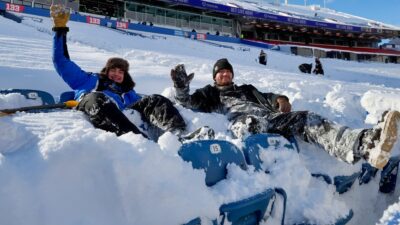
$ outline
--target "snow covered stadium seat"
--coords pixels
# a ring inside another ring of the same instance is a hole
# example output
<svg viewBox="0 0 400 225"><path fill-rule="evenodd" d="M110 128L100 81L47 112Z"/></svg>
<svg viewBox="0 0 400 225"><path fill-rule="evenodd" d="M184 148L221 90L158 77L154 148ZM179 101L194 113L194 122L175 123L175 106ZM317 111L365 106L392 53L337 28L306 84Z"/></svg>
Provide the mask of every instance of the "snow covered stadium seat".
<svg viewBox="0 0 400 225"><path fill-rule="evenodd" d="M265 151L285 149L295 150L299 151L297 144L294 138L289 141L285 138L278 134L267 133L258 134L252 135L245 139L244 144L243 152L245 156L248 165L252 165L258 170L263 170L262 165L263 161L261 160L260 155L261 151ZM336 187L336 191L340 194L345 192L350 189L355 180L358 178L361 173L359 172L349 176L338 176L334 177L334 184ZM338 219L335 223L335 225L344 225L350 221L353 216L353 212L351 209L348 214L343 217ZM311 174L313 177L322 178L326 183L331 184L332 182L331 178L325 174L317 173L319 174ZM301 223L301 225L310 225L307 223ZM264 172L269 173L269 170Z"/></svg>
<svg viewBox="0 0 400 225"><path fill-rule="evenodd" d="M0 90L0 94L7 94L14 93L18 93L24 96L25 96L26 99L36 100L40 99L42 101L42 105L48 105L55 104L54 98L53 97L50 93L43 91L39 90L25 89L7 89L5 90Z"/></svg>
<svg viewBox="0 0 400 225"><path fill-rule="evenodd" d="M265 149L272 150L277 150L283 148L293 150L298 150L297 145L288 141L282 136L278 134L264 133L252 135L245 139L244 144L243 153L244 153L247 164L252 165L258 170L262 170L262 161L260 158L260 151Z"/></svg>
<svg viewBox="0 0 400 225"><path fill-rule="evenodd" d="M300 151L295 139L292 137L288 140L282 136L278 134L267 133L258 134L252 135L245 139L245 143L243 151L248 165L252 165L258 170L262 170L262 165L263 161L261 160L260 155L261 151L270 150L288 149ZM336 191L340 194L344 193L349 190L357 178L360 176L361 172L357 172L353 174L348 176L337 176L333 178L333 183L336 187ZM321 173L312 173L312 177L320 178L328 184L332 184L332 180L329 175ZM264 172L269 173L268 170Z"/></svg>
<svg viewBox="0 0 400 225"><path fill-rule="evenodd" d="M74 100L75 95L74 91L67 91L62 93L61 93L60 97L60 101L59 101L60 103L65 102L70 100Z"/></svg>
<svg viewBox="0 0 400 225"><path fill-rule="evenodd" d="M207 186L211 186L226 178L227 172L227 165L233 163L245 170L248 168L243 154L235 145L227 141L219 140L199 140L183 144L178 152L182 159L192 163L192 167L196 169L204 169L206 174L205 182ZM252 225L259 224L268 210L272 210L277 194L282 196L284 201L283 206L282 225L284 221L286 202L286 194L283 189L277 188L275 189L268 189L251 197L234 202L222 205L219 210L222 220L221 218L220 224L245 225ZM200 220L197 218L187 224L200 224ZM216 220L212 223L217 224Z"/></svg>

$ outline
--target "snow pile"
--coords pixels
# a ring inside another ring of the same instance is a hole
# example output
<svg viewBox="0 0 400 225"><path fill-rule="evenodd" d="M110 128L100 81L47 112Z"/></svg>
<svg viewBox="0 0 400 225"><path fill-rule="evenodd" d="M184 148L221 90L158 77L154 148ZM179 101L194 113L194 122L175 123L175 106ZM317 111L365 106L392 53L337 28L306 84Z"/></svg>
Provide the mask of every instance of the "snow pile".
<svg viewBox="0 0 400 225"><path fill-rule="evenodd" d="M31 106L40 105L42 104L42 100L40 99L26 99L25 96L22 95L18 93L10 93L8 94L1 94L0 97L0 109L11 109L15 108Z"/></svg>
<svg viewBox="0 0 400 225"><path fill-rule="evenodd" d="M386 225L399 224L400 222L400 202L398 202L388 207L388 208L384 213L378 224L379 225Z"/></svg>
<svg viewBox="0 0 400 225"><path fill-rule="evenodd" d="M0 148L3 155L0 167L0 180L2 180L0 209L5 212L12 208L12 213L2 214L2 223L7 224L40 224L162 224L182 224L200 215L212 218L216 217L218 203L204 184L204 172L193 170L190 164L184 162L178 157L161 150L158 144L133 134L127 134L117 138L114 134L95 129L85 120L80 112L55 112L44 115L21 115L14 126L19 126L17 130L25 129L31 131L30 135L37 138L33 141L28 141L31 145L9 154L9 147L0 142ZM16 142L26 142L26 131L23 136L5 136ZM67 125L60 118L73 122ZM48 117L52 118L49 122Z"/></svg>

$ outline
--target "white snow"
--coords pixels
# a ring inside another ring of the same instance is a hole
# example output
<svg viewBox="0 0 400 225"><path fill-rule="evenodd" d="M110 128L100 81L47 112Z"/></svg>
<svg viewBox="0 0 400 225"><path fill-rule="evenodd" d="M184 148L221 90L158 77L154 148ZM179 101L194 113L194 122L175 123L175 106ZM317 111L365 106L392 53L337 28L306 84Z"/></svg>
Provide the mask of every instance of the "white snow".
<svg viewBox="0 0 400 225"><path fill-rule="evenodd" d="M333 186L311 177L310 172L321 172L331 175L349 175L359 170L362 162L352 165L337 160L316 146L300 142L300 154L288 150L274 151L262 156L271 173L255 172L251 166L246 172L233 165L229 166L228 178L212 187L207 187L204 181L205 175L203 171L192 169L190 163L184 162L177 154L180 144L175 135L166 132L156 143L133 134L119 136L92 127L83 113L72 110L58 110L46 113L20 113L0 118L0 223L41 225L64 224L182 224L198 216L207 219L218 218L218 206L224 203L248 197L269 187L283 187L288 195L286 222L291 224L305 220L320 224L328 224L353 209L354 217L349 224L375 224L389 205L398 202L399 189L389 195L378 192L380 171L370 183L361 186L356 182L348 193L339 195ZM124 35L104 27L73 22L69 22L68 46L71 58L86 71L99 72L109 57L122 56L130 62L130 73L137 84L136 91L146 94L157 93L172 98L173 92L169 72L176 64L184 63L188 72L195 72L195 77L191 85L192 91L212 82L212 66L218 58L228 58L233 65L236 84L251 83L264 92L273 92L288 95L295 110L308 110L316 112L327 118L354 128L371 128L380 118L381 113L386 110L400 110L400 64L361 63L328 59L321 59L327 76L323 77L299 73L298 64L314 62L312 58L299 57L268 50L268 67L261 66L255 61L261 49L231 44L234 49L220 48L188 39L168 36L164 39L153 39ZM0 17L0 89L19 88L40 89L49 92L57 97L69 88L55 72L51 59L52 40L51 21L45 17L41 23L28 19L18 24ZM243 143L232 138L228 130L228 122L224 115L213 113L199 113L177 106L188 124L188 132L207 125L215 129L217 138L231 141L241 147ZM15 95L0 95L0 109L37 104ZM140 122L138 115L128 110L126 114L133 122ZM262 224L275 224L280 218L272 218ZM241 51L242 47L248 47L251 51Z"/></svg>

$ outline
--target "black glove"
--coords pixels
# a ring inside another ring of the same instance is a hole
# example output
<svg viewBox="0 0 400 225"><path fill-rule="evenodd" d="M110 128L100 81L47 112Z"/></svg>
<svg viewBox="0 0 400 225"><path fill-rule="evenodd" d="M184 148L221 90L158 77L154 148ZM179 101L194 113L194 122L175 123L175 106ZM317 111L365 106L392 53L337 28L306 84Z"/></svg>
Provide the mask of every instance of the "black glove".
<svg viewBox="0 0 400 225"><path fill-rule="evenodd" d="M185 68L183 64L178 64L175 68L171 70L171 78L174 84L174 87L177 88L183 88L188 87L190 83L194 76L194 73L192 73L188 75L187 74L185 70Z"/></svg>

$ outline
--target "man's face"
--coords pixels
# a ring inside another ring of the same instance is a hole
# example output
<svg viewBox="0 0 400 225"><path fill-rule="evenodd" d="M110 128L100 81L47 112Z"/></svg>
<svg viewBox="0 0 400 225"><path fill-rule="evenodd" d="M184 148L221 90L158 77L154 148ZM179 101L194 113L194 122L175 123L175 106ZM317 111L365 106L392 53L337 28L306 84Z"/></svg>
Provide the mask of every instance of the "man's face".
<svg viewBox="0 0 400 225"><path fill-rule="evenodd" d="M124 78L124 71L118 68L112 68L111 70L110 68L107 75L109 79L117 83L122 83Z"/></svg>
<svg viewBox="0 0 400 225"><path fill-rule="evenodd" d="M230 85L232 83L232 79L233 75L231 71L227 69L222 69L216 74L215 79L217 85L222 86Z"/></svg>

